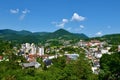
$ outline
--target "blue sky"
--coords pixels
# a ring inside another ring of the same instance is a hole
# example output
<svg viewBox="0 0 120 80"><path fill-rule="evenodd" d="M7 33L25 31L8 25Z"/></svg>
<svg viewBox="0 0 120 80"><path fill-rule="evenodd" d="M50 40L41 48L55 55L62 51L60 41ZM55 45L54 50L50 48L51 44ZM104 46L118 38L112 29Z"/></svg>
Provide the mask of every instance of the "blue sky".
<svg viewBox="0 0 120 80"><path fill-rule="evenodd" d="M78 33L83 33L89 36L101 36L107 34L120 33L120 0L1 0L0 3L0 29L11 29L20 31L21 30L28 30L34 32L52 32L58 29L62 28L67 30L71 32Z"/></svg>

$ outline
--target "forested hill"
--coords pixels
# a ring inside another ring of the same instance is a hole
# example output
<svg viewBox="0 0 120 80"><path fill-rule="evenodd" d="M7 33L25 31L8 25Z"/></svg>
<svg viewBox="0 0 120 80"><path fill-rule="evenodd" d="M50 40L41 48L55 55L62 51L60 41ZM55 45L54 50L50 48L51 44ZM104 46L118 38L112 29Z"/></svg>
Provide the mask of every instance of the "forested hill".
<svg viewBox="0 0 120 80"><path fill-rule="evenodd" d="M120 34L113 34L109 35L102 36L102 38L103 38L107 40L109 40L107 41L111 44L115 44L116 45L120 44Z"/></svg>
<svg viewBox="0 0 120 80"><path fill-rule="evenodd" d="M119 45L120 43L120 34L110 34L108 35L103 35L105 36L91 38L91 39L95 39L103 41L106 41L110 44L115 45Z"/></svg>
<svg viewBox="0 0 120 80"><path fill-rule="evenodd" d="M67 40L76 39L87 39L88 38L85 34L71 33L63 29L60 29L54 32L35 32L33 33L29 31L24 30L20 31L18 31L7 29L2 29L4 30L0 30L0 39L5 40L12 40L22 42L37 42L44 41L50 39L63 39Z"/></svg>

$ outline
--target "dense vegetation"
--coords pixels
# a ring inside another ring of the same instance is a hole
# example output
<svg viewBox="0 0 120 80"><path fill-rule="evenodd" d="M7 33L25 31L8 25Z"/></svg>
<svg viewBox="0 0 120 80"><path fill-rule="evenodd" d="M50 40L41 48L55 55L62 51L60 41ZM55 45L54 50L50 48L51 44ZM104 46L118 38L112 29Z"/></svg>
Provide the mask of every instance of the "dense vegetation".
<svg viewBox="0 0 120 80"><path fill-rule="evenodd" d="M116 52L118 53L114 53L110 55L106 54L104 54L100 60L100 65L101 65L100 69L101 69L99 76L100 80L120 80L120 52Z"/></svg>
<svg viewBox="0 0 120 80"><path fill-rule="evenodd" d="M109 44L115 45L119 45L120 43L120 34L112 34L110 35L106 35L101 38L105 39Z"/></svg>
<svg viewBox="0 0 120 80"><path fill-rule="evenodd" d="M2 65L0 69L0 79L3 80L29 80L27 79L32 80L95 80L98 78L93 74L92 73L89 63L87 61L80 57L79 60L75 61L72 61L69 63L67 65L64 57L59 59L54 59L53 61L53 65L49 68L45 68L44 66L38 69L31 68L23 69L18 65L19 64L13 61L5 62L0 62L0 65Z"/></svg>

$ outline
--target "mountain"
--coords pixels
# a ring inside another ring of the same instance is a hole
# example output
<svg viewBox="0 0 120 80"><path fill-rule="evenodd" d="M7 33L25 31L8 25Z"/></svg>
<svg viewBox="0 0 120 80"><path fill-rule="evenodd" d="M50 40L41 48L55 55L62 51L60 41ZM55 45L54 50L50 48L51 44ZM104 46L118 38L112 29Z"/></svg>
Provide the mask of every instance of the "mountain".
<svg viewBox="0 0 120 80"><path fill-rule="evenodd" d="M71 35L73 33L67 32L69 31L62 29L60 29L54 32L53 33L53 34L61 36L64 35Z"/></svg>
<svg viewBox="0 0 120 80"><path fill-rule="evenodd" d="M32 32L24 30L20 31L18 31L17 34L24 35L28 35L32 34Z"/></svg>
<svg viewBox="0 0 120 80"><path fill-rule="evenodd" d="M51 39L62 39L69 40L73 39L71 40L76 39L84 39L89 38L87 36L83 34L71 33L66 30L62 29L56 30L58 31L53 32L49 33L51 32L35 32L33 33L29 31L24 30L20 31L18 31L7 29L2 29L4 30L0 30L0 39L7 40L12 40L20 42L32 42L30 43L34 42L38 42L45 41Z"/></svg>
<svg viewBox="0 0 120 80"><path fill-rule="evenodd" d="M34 32L33 35L39 35L42 36L47 35L51 32Z"/></svg>
<svg viewBox="0 0 120 80"><path fill-rule="evenodd" d="M0 30L0 34L7 35L14 35L12 34L21 35L28 35L32 34L32 32L24 30L20 31L18 31L7 29L2 29L4 30Z"/></svg>
<svg viewBox="0 0 120 80"><path fill-rule="evenodd" d="M0 34L14 34L18 32L13 30L7 29L2 29L4 30L0 30Z"/></svg>
<svg viewBox="0 0 120 80"><path fill-rule="evenodd" d="M71 33L66 30L62 29L60 29L48 35L51 36L49 37L56 38L68 39L72 39L79 38L84 39L88 38L86 35L82 34Z"/></svg>

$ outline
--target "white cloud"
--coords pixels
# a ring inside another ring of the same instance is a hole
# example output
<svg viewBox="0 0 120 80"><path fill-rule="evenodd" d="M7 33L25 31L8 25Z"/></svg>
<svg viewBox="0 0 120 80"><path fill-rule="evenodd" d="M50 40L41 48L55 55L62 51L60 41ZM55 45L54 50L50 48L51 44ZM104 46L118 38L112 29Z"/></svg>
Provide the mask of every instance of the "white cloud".
<svg viewBox="0 0 120 80"><path fill-rule="evenodd" d="M83 29L84 27L84 25L80 25L80 28Z"/></svg>
<svg viewBox="0 0 120 80"><path fill-rule="evenodd" d="M20 16L20 20L23 20L28 13L30 13L30 10L26 9L24 10L23 10L21 15Z"/></svg>
<svg viewBox="0 0 120 80"><path fill-rule="evenodd" d="M64 23L68 23L68 19L63 19L62 22Z"/></svg>
<svg viewBox="0 0 120 80"><path fill-rule="evenodd" d="M100 31L95 34L97 36L102 36L102 32Z"/></svg>
<svg viewBox="0 0 120 80"><path fill-rule="evenodd" d="M62 21L60 22L52 22L52 24L56 24L54 25L60 28L64 28L65 24L68 23L68 19L62 19Z"/></svg>
<svg viewBox="0 0 120 80"><path fill-rule="evenodd" d="M84 21L85 19L85 17L78 15L80 14L74 13L71 19L71 21Z"/></svg>
<svg viewBox="0 0 120 80"><path fill-rule="evenodd" d="M26 9L21 12L24 14L26 14L30 12L30 10Z"/></svg>
<svg viewBox="0 0 120 80"><path fill-rule="evenodd" d="M15 14L19 13L19 9L10 9L10 13Z"/></svg>

